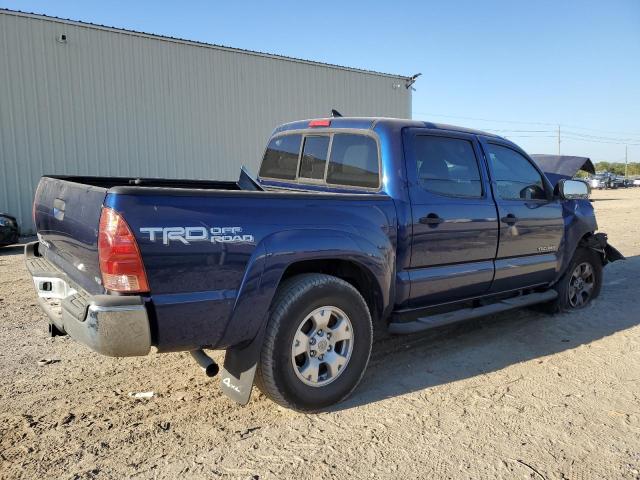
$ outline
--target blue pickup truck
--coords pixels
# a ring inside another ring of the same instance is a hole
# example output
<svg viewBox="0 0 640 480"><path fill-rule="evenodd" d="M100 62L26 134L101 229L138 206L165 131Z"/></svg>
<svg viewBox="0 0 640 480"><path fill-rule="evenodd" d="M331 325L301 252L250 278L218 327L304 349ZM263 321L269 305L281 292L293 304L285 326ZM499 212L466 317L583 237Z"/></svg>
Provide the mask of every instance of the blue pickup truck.
<svg viewBox="0 0 640 480"><path fill-rule="evenodd" d="M374 328L385 328L393 334L411 333L469 318L540 303L551 312L581 308L600 293L604 264L622 257L598 230L585 183L555 176L555 185L524 151L507 139L479 131L412 120L344 117L293 122L277 127L268 143L256 180L243 172L238 182L199 181L133 178L44 176L38 185L33 206L39 240L25 247L26 262L41 305L48 315L51 335L67 334L101 354L113 356L147 355L153 346L159 352L189 351L210 376L218 373L218 367L202 349L226 349L221 381L223 391L240 403L247 403L254 381L267 396L283 406L305 411L320 410L345 398L357 386L368 364Z"/></svg>

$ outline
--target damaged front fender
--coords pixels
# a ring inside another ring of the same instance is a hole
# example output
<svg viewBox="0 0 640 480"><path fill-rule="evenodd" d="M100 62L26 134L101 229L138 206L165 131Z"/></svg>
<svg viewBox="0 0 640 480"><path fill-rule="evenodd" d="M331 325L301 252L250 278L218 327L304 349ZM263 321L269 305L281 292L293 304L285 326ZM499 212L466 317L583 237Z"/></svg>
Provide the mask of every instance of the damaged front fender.
<svg viewBox="0 0 640 480"><path fill-rule="evenodd" d="M603 265L619 260L624 260L625 258L616 248L608 244L608 238L606 233L597 233L585 237L580 244L599 253L602 259Z"/></svg>

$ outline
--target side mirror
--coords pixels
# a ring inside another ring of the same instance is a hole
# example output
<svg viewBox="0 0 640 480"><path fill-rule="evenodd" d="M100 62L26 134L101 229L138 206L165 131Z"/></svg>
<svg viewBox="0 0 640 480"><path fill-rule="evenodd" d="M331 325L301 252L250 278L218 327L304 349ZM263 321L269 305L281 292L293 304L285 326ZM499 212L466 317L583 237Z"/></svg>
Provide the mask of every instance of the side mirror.
<svg viewBox="0 0 640 480"><path fill-rule="evenodd" d="M585 182L576 180L563 180L558 181L558 193L562 199L589 199L589 190L588 186Z"/></svg>
<svg viewBox="0 0 640 480"><path fill-rule="evenodd" d="M528 200L535 199L541 199L546 198L546 195L544 189L537 185L529 185L519 191L520 198Z"/></svg>

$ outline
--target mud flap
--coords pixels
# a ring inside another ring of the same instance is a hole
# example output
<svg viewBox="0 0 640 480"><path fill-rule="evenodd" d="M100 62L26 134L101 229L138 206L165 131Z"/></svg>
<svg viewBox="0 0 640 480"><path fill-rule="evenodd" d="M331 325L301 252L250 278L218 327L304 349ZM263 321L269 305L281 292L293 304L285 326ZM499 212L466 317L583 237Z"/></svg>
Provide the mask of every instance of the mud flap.
<svg viewBox="0 0 640 480"><path fill-rule="evenodd" d="M239 404L244 405L248 403L250 398L264 337L266 322L264 322L258 334L251 342L242 346L234 346L226 350L225 358L223 368L220 376L221 380L220 386L224 394Z"/></svg>

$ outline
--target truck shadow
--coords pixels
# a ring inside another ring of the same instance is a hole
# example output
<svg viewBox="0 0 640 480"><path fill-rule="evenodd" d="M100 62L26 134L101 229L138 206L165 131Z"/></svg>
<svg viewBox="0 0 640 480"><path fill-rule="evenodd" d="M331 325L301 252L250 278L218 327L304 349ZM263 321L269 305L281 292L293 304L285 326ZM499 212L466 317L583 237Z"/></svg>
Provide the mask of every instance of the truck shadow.
<svg viewBox="0 0 640 480"><path fill-rule="evenodd" d="M608 265L605 269L603 289L599 297L583 310L570 313L551 315L525 310L508 312L426 332L418 335L398 337L386 336L375 341L370 363L362 383L351 398L330 410L334 411L352 408L440 385L497 371L511 365L543 357L575 348L640 324L640 317L632 300L638 293L635 280L640 269L640 256L636 256Z"/></svg>

